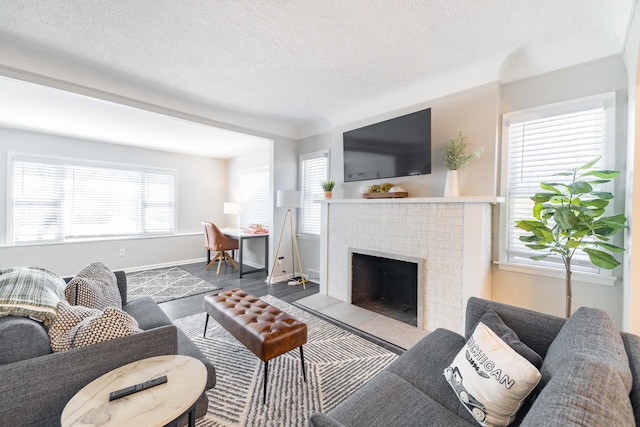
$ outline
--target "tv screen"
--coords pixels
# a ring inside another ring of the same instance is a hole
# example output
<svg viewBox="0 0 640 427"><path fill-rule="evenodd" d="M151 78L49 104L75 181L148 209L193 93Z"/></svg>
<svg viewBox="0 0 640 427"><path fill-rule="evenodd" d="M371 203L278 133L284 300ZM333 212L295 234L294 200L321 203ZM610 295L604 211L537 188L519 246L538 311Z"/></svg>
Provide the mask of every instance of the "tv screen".
<svg viewBox="0 0 640 427"><path fill-rule="evenodd" d="M431 109L420 111L343 133L344 175L344 181L348 182L427 174L431 174Z"/></svg>

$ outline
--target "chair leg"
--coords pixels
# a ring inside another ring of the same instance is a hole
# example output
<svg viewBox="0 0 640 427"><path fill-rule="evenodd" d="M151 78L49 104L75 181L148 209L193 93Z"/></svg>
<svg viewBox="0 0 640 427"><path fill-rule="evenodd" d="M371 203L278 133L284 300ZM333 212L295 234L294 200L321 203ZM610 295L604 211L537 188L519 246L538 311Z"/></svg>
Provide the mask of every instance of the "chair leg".
<svg viewBox="0 0 640 427"><path fill-rule="evenodd" d="M304 359L303 351L303 347L301 345L300 347L300 353L302 369L304 382L306 382L306 373Z"/></svg>
<svg viewBox="0 0 640 427"><path fill-rule="evenodd" d="M265 361L264 364L264 368L263 395L263 404L267 403L266 402L267 383L268 367L268 361Z"/></svg>
<svg viewBox="0 0 640 427"><path fill-rule="evenodd" d="M203 337L206 338L206 333L208 325L209 316L207 312L206 314L205 328L204 326L204 328Z"/></svg>
<svg viewBox="0 0 640 427"><path fill-rule="evenodd" d="M223 260L224 260L224 252L221 252L220 255L218 263L217 272L218 275L220 272L221 265Z"/></svg>
<svg viewBox="0 0 640 427"><path fill-rule="evenodd" d="M220 257L220 253L217 253L215 256L209 263L205 268L205 270L208 270Z"/></svg>

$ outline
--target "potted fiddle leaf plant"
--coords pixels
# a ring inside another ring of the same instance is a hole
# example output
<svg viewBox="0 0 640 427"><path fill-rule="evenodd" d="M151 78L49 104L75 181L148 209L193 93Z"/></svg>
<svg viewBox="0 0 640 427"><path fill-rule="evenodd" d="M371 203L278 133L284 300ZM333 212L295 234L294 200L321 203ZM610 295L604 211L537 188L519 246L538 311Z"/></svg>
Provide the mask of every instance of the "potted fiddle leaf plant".
<svg viewBox="0 0 640 427"><path fill-rule="evenodd" d="M612 269L621 264L611 253L623 253L624 249L608 242L620 230L626 228L626 218L623 214L605 215L605 209L614 197L612 193L599 190L600 186L609 182L620 174L620 171L590 169L601 159L597 158L588 163L568 171L559 173L553 176L569 177L568 182L544 182L539 185L544 191L535 194L530 198L534 202L533 213L534 219L520 220L515 223L517 227L530 234L519 237L528 247L543 253L530 257L534 260L542 260L551 255L561 256L565 270L566 304L566 317L570 317L572 296L571 277L572 273L571 262L574 255L579 250L587 254L591 264L604 269Z"/></svg>
<svg viewBox="0 0 640 427"><path fill-rule="evenodd" d="M335 181L331 180L326 180L321 183L321 185L325 193L324 195L325 199L331 199L332 195L332 191L335 186Z"/></svg>

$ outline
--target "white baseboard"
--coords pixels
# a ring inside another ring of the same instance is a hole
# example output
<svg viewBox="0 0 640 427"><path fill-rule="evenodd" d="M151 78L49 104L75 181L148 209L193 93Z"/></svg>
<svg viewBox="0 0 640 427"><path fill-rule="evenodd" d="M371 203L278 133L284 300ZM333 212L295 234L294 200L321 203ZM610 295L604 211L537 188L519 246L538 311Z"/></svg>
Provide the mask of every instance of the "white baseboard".
<svg viewBox="0 0 640 427"><path fill-rule="evenodd" d="M186 260L182 260L170 262L155 264L120 269L126 273L130 273L147 270L163 268L189 264L202 263L204 268L206 265L206 258L202 257L204 258Z"/></svg>

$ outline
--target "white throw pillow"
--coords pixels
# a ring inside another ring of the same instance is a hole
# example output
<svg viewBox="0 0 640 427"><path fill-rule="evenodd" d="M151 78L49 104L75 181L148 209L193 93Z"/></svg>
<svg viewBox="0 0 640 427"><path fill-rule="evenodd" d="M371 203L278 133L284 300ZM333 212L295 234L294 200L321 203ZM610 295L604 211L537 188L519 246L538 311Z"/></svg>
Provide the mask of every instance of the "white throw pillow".
<svg viewBox="0 0 640 427"><path fill-rule="evenodd" d="M445 369L444 376L464 406L482 426L506 426L513 421L524 400L537 385L542 375L533 365L504 342L491 330L484 323L480 322L466 344L457 355L450 366Z"/></svg>

